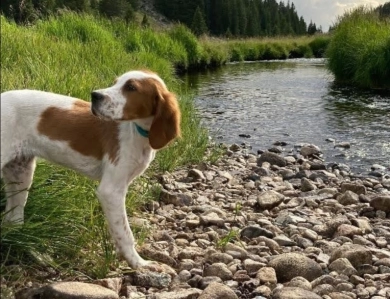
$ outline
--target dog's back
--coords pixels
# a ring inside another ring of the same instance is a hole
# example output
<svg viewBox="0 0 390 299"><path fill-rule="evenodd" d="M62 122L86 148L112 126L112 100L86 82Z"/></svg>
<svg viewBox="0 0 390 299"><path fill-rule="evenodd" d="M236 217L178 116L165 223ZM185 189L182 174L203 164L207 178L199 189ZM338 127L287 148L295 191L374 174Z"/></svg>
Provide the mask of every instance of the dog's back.
<svg viewBox="0 0 390 299"><path fill-rule="evenodd" d="M41 115L44 110L53 105L57 107L70 108L76 99L70 97L42 91L32 90L16 90L5 92L1 94L1 167L18 156L31 155L25 152L28 148L29 143L33 142L37 135L37 126Z"/></svg>

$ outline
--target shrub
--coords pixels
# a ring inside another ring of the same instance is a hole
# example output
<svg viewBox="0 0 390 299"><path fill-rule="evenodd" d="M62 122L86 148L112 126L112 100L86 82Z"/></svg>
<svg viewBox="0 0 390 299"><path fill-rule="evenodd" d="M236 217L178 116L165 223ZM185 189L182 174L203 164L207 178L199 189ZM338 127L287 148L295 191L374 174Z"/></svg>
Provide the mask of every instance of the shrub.
<svg viewBox="0 0 390 299"><path fill-rule="evenodd" d="M380 19L377 13L371 9L366 7L360 7L352 11L345 13L338 21L328 48L326 52L328 59L327 65L334 75L336 81L343 82L369 88L390 88L390 19Z"/></svg>
<svg viewBox="0 0 390 299"><path fill-rule="evenodd" d="M202 54L203 50L196 37L188 28L183 25L175 25L168 33L171 38L177 41L183 45L186 50L189 64L189 67L197 67L200 63L202 58Z"/></svg>
<svg viewBox="0 0 390 299"><path fill-rule="evenodd" d="M317 36L309 43L309 47L310 47L314 57L319 58L324 57L325 53L326 50L330 42L330 38L329 36L319 35L321 36Z"/></svg>

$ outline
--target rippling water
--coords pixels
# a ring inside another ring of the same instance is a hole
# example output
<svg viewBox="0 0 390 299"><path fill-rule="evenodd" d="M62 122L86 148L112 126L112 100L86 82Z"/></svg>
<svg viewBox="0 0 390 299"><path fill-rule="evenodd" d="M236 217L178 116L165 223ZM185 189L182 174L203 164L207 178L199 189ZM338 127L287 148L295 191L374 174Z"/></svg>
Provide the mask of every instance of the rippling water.
<svg viewBox="0 0 390 299"><path fill-rule="evenodd" d="M205 124L213 135L222 142L231 143L249 143L254 150L270 148L275 141L284 141L288 143L284 150L289 151L297 143L313 143L321 148L327 161L346 163L357 173L368 171L373 164L380 164L390 170L390 94L369 92L351 88L337 86L332 83L333 77L326 69L322 59L299 59L295 60L246 63L228 65L215 71L187 75L182 79L197 92L196 102ZM350 149L335 148L333 143L325 141L331 137L337 142L348 142L352 145ZM240 134L249 134L250 138L239 137Z"/></svg>

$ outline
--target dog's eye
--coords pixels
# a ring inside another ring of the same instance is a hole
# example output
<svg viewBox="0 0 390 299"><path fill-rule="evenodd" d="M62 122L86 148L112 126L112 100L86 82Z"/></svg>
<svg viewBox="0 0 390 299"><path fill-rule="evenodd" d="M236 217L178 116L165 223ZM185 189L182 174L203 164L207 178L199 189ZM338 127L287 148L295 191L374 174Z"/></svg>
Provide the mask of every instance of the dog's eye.
<svg viewBox="0 0 390 299"><path fill-rule="evenodd" d="M135 87L132 83L128 82L124 87L126 91L135 91L136 89Z"/></svg>

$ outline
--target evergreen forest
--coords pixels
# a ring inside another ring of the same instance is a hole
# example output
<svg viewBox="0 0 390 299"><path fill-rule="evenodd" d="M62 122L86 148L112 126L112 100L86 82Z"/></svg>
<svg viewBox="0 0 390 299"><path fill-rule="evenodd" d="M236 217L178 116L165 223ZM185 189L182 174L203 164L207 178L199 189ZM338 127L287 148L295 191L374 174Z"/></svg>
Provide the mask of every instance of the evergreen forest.
<svg viewBox="0 0 390 299"><path fill-rule="evenodd" d="M155 0L155 5L158 10L168 18L174 21L178 21L187 25L195 34L200 35L206 33L219 36L251 37L260 36L299 35L307 34L308 27L304 19L298 15L294 3L277 2L276 0L195 0L191 1L175 0L168 1L162 0ZM314 34L317 30L315 24L311 22L314 29Z"/></svg>
<svg viewBox="0 0 390 299"><path fill-rule="evenodd" d="M194 0L190 1L180 0L98 0L2 0L0 6L1 13L17 23L30 24L38 20L59 12L64 9L83 13L98 14L110 18L119 18L129 23L135 21L135 16L142 5L148 5L163 15L170 21L184 24L198 36L205 34L216 36L231 37L277 36L314 34L322 31L311 20L308 26L306 22L298 13L293 2L287 2L272 0ZM144 15L143 23L148 24L146 15Z"/></svg>

